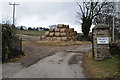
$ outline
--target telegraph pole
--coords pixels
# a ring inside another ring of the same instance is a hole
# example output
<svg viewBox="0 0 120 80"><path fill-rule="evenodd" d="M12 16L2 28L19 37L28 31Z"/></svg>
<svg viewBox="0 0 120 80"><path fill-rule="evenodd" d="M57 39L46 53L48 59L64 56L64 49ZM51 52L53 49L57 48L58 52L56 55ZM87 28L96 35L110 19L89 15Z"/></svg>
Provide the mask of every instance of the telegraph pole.
<svg viewBox="0 0 120 80"><path fill-rule="evenodd" d="M112 40L114 43L114 34L115 22L114 12L114 8L113 11L113 25L112 34L113 32L112 36Z"/></svg>
<svg viewBox="0 0 120 80"><path fill-rule="evenodd" d="M20 5L15 3L15 2L12 4L9 2L9 5L14 5L13 6L13 25L15 28L15 6L18 5Z"/></svg>
<svg viewBox="0 0 120 80"><path fill-rule="evenodd" d="M114 6L114 2L113 4L113 22L112 35L112 42L114 42L114 34L115 22L115 12L114 8L115 10Z"/></svg>

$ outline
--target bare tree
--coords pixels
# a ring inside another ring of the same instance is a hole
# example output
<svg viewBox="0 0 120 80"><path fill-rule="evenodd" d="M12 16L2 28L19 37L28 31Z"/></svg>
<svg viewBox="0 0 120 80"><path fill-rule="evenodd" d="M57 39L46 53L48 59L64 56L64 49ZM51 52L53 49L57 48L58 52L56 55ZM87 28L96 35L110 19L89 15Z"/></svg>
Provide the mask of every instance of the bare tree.
<svg viewBox="0 0 120 80"><path fill-rule="evenodd" d="M91 2L84 2L84 0L81 6L79 2L77 2L78 7L79 5L80 11L77 12L77 16L79 23L82 19L82 31L85 37L87 37L89 33L92 23L93 19L98 15L100 14L101 10L103 7L103 6L107 4L107 2L95 2L92 0L89 1Z"/></svg>
<svg viewBox="0 0 120 80"><path fill-rule="evenodd" d="M8 24L12 25L12 19L7 17L3 17L1 20L1 23L4 24Z"/></svg>

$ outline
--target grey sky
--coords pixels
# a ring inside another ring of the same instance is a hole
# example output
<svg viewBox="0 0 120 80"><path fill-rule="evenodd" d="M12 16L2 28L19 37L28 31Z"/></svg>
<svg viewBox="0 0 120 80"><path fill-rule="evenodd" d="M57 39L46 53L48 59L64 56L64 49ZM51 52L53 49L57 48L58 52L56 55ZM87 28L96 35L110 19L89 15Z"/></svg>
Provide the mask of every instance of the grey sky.
<svg viewBox="0 0 120 80"><path fill-rule="evenodd" d="M76 17L76 13L79 9L79 8L76 3L77 2L19 2L20 5L16 6L16 25L18 26L23 25L27 27L48 27L49 25L60 24L60 23L63 24L68 24L71 26L69 27L74 27L76 31L81 32L80 24L77 24L76 21L77 20ZM0 18L2 19L8 17L6 18L11 18L12 20L12 6L7 3L9 2L3 2L1 3L0 4L0 11L1 9Z"/></svg>

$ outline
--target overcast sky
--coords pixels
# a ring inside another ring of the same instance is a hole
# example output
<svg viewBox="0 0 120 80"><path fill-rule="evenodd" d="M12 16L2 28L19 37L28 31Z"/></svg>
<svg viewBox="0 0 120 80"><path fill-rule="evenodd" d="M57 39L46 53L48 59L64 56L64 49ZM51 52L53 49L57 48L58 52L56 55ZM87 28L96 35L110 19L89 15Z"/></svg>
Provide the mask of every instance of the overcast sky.
<svg viewBox="0 0 120 80"><path fill-rule="evenodd" d="M15 14L16 22L16 26L25 25L23 26L30 27L48 27L49 25L60 24L67 24L71 27L76 28L74 29L78 32L81 32L81 29L80 24L76 23L76 12L79 11L79 7L77 6L76 2L17 2L17 3L21 4L16 6L16 16ZM0 5L0 19L4 19L7 18L12 20L12 6L7 2L1 2Z"/></svg>

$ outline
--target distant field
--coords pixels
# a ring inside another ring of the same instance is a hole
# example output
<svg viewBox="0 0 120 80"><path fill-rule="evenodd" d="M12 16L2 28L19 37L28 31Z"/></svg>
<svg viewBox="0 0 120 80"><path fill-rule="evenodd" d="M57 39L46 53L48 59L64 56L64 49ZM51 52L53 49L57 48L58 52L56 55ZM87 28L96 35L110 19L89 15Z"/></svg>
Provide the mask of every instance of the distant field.
<svg viewBox="0 0 120 80"><path fill-rule="evenodd" d="M19 30L18 29L17 34L21 34L34 36L43 36L44 35L46 31L39 31L27 30ZM84 35L82 33L78 33L79 36Z"/></svg>
<svg viewBox="0 0 120 80"><path fill-rule="evenodd" d="M46 31L39 31L27 30L19 30L18 29L17 34L21 34L34 36L43 36L44 35Z"/></svg>

